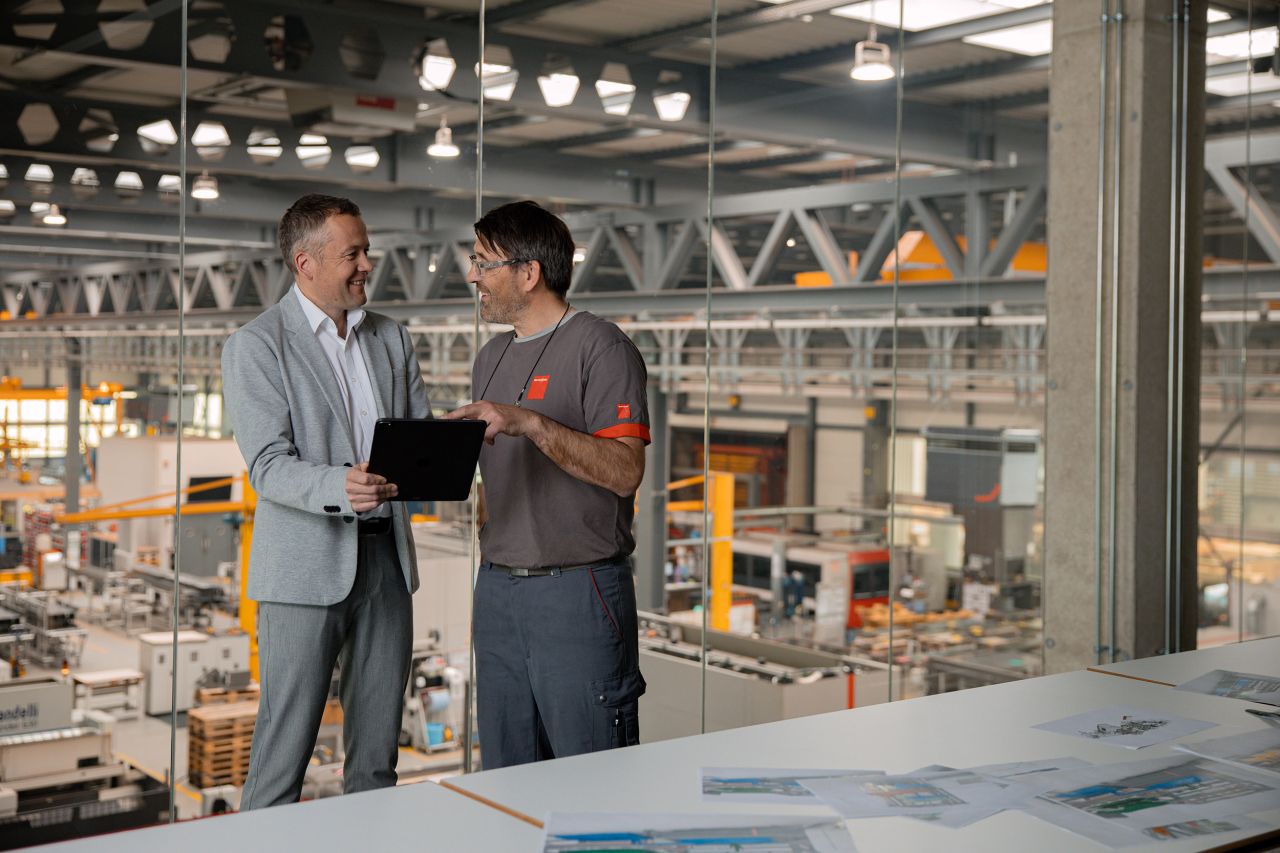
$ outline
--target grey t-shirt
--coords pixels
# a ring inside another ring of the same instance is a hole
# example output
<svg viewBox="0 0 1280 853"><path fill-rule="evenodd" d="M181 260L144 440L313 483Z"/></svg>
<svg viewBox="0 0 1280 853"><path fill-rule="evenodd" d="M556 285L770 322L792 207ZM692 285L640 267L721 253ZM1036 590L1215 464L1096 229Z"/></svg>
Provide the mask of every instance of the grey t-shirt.
<svg viewBox="0 0 1280 853"><path fill-rule="evenodd" d="M604 438L637 437L650 442L646 392L647 370L639 350L615 324L581 311L569 316L550 339L551 330L519 340L510 332L496 337L482 348L473 367L473 394L479 399L514 405L527 381L522 407L546 416L571 429ZM485 445L479 457L489 519L479 533L483 558L498 564L523 568L583 565L629 554L635 549L632 531L634 496L620 498L609 490L583 482L562 470L527 438L498 435L493 446Z"/></svg>

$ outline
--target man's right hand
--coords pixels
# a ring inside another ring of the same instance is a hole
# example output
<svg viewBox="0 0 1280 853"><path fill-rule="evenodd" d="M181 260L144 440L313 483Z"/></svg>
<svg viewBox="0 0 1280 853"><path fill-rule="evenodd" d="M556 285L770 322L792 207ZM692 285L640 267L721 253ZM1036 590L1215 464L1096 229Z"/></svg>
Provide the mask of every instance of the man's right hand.
<svg viewBox="0 0 1280 853"><path fill-rule="evenodd" d="M398 493L398 487L379 475L368 473L368 462L363 462L350 469L346 478L346 492L354 511L360 513L373 510Z"/></svg>

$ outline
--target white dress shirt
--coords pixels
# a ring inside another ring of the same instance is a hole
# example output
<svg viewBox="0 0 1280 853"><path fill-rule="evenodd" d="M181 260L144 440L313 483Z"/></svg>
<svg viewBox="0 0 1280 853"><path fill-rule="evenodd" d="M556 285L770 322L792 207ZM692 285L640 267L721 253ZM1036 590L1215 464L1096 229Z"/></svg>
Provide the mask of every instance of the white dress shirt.
<svg viewBox="0 0 1280 853"><path fill-rule="evenodd" d="M335 322L308 298L295 283L293 289L311 328L328 360L345 409L353 447L357 455L356 463L369 461L375 425L378 417L377 406L368 370L356 333L365 315L363 308L346 311L346 338L339 338ZM390 517L390 506L385 503L373 510L358 514L360 518Z"/></svg>

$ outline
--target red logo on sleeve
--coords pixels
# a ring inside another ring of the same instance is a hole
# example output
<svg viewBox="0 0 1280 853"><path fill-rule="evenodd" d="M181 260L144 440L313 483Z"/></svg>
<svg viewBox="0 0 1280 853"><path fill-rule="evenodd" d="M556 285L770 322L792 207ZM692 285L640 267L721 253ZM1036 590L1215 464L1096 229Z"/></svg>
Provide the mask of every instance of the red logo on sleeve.
<svg viewBox="0 0 1280 853"><path fill-rule="evenodd" d="M631 416L631 408L630 404L617 404L617 415L618 419L629 419Z"/></svg>
<svg viewBox="0 0 1280 853"><path fill-rule="evenodd" d="M548 375L534 376L530 384L527 399L532 400L540 400L545 398L546 392L548 387L550 376Z"/></svg>

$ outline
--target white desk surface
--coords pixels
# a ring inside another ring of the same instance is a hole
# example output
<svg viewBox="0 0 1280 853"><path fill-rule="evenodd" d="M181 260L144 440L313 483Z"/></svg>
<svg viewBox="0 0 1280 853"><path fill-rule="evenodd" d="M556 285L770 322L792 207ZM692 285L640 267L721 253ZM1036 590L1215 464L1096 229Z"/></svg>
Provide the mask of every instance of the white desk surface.
<svg viewBox="0 0 1280 853"><path fill-rule="evenodd" d="M1139 681L1082 671L667 741L450 779L449 783L540 820L552 811L760 812L766 807L700 803L698 770L704 766L853 768L905 772L933 763L962 767L1072 755L1096 763L1131 761L1171 754L1169 743L1133 751L1031 729L1032 725L1107 706L1128 705L1167 711L1221 725L1186 738L1193 741L1259 729L1266 724L1243 712L1247 702L1180 692ZM958 831L897 818L850 821L849 826L861 852L955 849L1025 853L1032 842L1039 853L1101 849L1098 845L1020 812L1005 812ZM1249 836L1244 832L1213 836L1211 841L1188 839L1129 849L1202 850ZM1279 811L1258 816L1280 828ZM780 812L821 813L821 809L780 808Z"/></svg>
<svg viewBox="0 0 1280 853"><path fill-rule="evenodd" d="M230 851L292 850L297 851L461 851L491 853L538 849L542 833L538 828L434 784L427 782L244 813L227 815L29 848L42 853L171 853L226 853Z"/></svg>
<svg viewBox="0 0 1280 853"><path fill-rule="evenodd" d="M1138 678L1149 679L1174 684L1183 683L1215 669L1220 669L1280 677L1280 636L1210 647L1193 651L1096 666L1090 669Z"/></svg>

